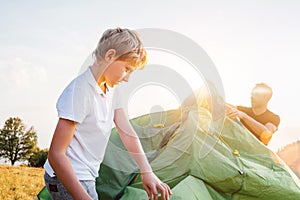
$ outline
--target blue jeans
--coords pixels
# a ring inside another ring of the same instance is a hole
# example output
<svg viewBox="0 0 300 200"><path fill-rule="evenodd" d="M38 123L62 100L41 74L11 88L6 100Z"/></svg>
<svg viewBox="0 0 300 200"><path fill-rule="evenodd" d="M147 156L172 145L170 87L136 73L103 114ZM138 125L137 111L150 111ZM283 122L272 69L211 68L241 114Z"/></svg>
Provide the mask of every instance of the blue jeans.
<svg viewBox="0 0 300 200"><path fill-rule="evenodd" d="M58 177L50 177L45 171L44 177L45 183L48 190L53 200L73 200L72 196L70 194L63 185L57 178ZM96 190L95 181L83 181L81 180L80 182L89 195L91 196L93 200L98 200L98 196Z"/></svg>

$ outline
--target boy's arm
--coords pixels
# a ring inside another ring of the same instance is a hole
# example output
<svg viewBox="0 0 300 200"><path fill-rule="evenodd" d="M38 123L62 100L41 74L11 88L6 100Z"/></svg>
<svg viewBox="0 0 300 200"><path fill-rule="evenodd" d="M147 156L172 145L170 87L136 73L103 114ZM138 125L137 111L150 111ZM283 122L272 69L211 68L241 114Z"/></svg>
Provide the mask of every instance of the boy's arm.
<svg viewBox="0 0 300 200"><path fill-rule="evenodd" d="M49 151L48 158L49 162L55 173L57 177L65 187L75 200L79 199L90 200L91 198L82 186L77 178L65 153L67 148L70 143L75 131L76 124L72 121L60 118L57 124L52 140Z"/></svg>
<svg viewBox="0 0 300 200"><path fill-rule="evenodd" d="M171 190L168 185L159 180L157 176L153 173L150 165L146 157L142 147L139 139L131 125L123 109L115 109L115 115L114 120L121 139L124 145L133 157L139 166L141 171L142 177L143 186L147 193L150 200L154 195L154 199L157 200L158 196L157 190L161 191L161 199L164 200L164 199L168 200L171 194Z"/></svg>

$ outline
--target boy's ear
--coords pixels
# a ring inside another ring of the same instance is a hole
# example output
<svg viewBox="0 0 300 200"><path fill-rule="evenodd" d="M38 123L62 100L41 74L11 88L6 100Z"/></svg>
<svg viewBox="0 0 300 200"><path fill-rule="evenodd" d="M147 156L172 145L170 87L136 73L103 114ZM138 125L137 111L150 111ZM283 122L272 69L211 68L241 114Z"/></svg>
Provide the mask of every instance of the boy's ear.
<svg viewBox="0 0 300 200"><path fill-rule="evenodd" d="M110 49L106 52L105 56L105 60L106 62L110 62L114 60L116 55L116 50L114 49Z"/></svg>

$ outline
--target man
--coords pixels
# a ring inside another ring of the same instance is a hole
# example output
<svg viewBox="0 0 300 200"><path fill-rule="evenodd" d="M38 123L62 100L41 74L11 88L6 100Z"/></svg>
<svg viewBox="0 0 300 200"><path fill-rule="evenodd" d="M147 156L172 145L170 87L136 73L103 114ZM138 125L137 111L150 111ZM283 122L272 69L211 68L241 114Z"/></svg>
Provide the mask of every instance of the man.
<svg viewBox="0 0 300 200"><path fill-rule="evenodd" d="M227 113L225 114L229 117L233 119L238 117L243 125L251 132L262 142L267 145L275 132L278 128L280 121L280 117L267 109L268 103L272 96L272 89L267 84L263 83L258 83L253 89L251 95L251 107L247 107L239 106L235 107L229 104L226 104Z"/></svg>

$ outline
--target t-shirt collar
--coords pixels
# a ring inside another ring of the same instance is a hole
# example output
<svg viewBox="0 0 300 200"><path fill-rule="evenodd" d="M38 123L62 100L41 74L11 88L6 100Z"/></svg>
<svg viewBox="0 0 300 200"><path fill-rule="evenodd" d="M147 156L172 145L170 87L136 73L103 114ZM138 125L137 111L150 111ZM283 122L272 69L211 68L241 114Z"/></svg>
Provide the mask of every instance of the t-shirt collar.
<svg viewBox="0 0 300 200"><path fill-rule="evenodd" d="M97 93L102 95L105 96L112 90L112 88L107 86L106 95L103 91L98 84L94 77L90 68L89 66L85 73L85 75L87 79L87 80L92 87L94 88Z"/></svg>

